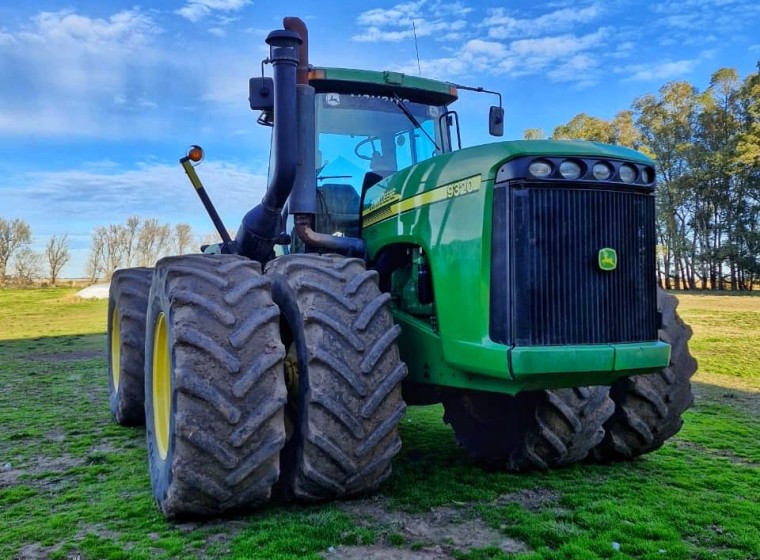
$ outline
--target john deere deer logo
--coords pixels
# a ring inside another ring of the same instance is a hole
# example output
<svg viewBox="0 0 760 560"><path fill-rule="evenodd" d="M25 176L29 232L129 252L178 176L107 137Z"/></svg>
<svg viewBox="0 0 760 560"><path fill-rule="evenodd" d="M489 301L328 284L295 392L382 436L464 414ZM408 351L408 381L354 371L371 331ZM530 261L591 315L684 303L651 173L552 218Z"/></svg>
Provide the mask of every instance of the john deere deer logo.
<svg viewBox="0 0 760 560"><path fill-rule="evenodd" d="M609 248L601 248L598 253L598 263L601 270L607 271L611 271L616 269L618 261L617 254L615 249Z"/></svg>

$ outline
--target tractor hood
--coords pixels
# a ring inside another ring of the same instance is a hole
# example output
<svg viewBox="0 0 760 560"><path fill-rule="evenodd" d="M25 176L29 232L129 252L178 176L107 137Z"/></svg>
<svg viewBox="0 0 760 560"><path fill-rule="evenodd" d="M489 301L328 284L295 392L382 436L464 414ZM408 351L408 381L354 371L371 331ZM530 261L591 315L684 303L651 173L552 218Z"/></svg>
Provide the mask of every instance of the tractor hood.
<svg viewBox="0 0 760 560"><path fill-rule="evenodd" d="M383 221L392 219L406 212L454 198L472 194L499 180L497 176L506 163L521 158L532 156L543 159L564 158L605 161L624 160L648 167L654 166L652 160L640 152L627 148L594 142L571 140L523 140L492 143L464 149L432 158L402 170L386 178L366 191L362 208L362 226L364 230Z"/></svg>

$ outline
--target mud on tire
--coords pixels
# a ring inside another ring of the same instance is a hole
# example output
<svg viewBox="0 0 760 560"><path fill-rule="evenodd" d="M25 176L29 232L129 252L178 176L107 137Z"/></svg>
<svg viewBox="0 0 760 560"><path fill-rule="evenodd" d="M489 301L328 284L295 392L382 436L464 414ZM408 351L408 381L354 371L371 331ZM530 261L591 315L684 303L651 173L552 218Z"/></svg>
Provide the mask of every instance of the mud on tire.
<svg viewBox="0 0 760 560"><path fill-rule="evenodd" d="M610 394L615 404L615 412L605 424L605 437L592 453L592 459L602 462L626 459L656 450L668 439L678 432L682 425L682 414L693 402L690 380L697 368L696 360L689 353L688 342L693 332L680 318L676 312L678 303L677 299L658 288L658 306L662 314L662 327L659 333L660 339L671 344L671 356L669 366L656 374L634 376L622 379L612 386Z"/></svg>
<svg viewBox="0 0 760 560"><path fill-rule="evenodd" d="M279 310L271 300L269 280L263 276L258 263L233 255L191 255L162 259L157 263L148 306L145 383L147 436L150 471L154 495L161 511L169 518L223 514L252 508L266 501L279 475L279 455L285 440L283 413L287 395L282 374L284 351L279 334Z"/></svg>
<svg viewBox="0 0 760 560"><path fill-rule="evenodd" d="M613 412L613 404L608 396L608 387L582 387L530 392L514 396L476 391L452 390L444 394L444 421L453 427L458 443L467 450L472 457L488 467L513 471L557 467L583 460L604 436L603 424Z"/></svg>
<svg viewBox="0 0 760 560"><path fill-rule="evenodd" d="M310 501L357 495L375 490L391 474L391 461L401 448L397 426L406 409L401 397L400 381L406 376L406 366L400 360L395 341L401 330L393 321L387 306L390 296L379 291L377 272L365 270L363 261L334 255L322 256L305 254L283 256L267 264L266 273L273 281L273 297L283 313L283 340L295 346L298 365L297 394L291 396L294 406L293 434L283 455L284 483L287 493L298 499Z"/></svg>
<svg viewBox="0 0 760 560"><path fill-rule="evenodd" d="M108 357L109 397L111 414L117 423L132 426L141 425L145 422L144 399L144 361L146 312L153 268L129 268L118 270L114 273L110 283L108 311Z"/></svg>

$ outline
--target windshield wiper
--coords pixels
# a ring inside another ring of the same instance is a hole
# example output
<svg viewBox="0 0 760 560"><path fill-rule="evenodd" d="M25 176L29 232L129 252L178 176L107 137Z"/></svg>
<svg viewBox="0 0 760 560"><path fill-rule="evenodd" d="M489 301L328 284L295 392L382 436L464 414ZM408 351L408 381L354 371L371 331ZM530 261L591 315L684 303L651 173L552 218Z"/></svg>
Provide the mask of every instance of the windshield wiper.
<svg viewBox="0 0 760 560"><path fill-rule="evenodd" d="M442 151L435 141L421 125L419 122L409 110L401 99L395 91L392 99L393 102L399 109L410 121L416 129L420 129L431 142L439 153Z"/></svg>

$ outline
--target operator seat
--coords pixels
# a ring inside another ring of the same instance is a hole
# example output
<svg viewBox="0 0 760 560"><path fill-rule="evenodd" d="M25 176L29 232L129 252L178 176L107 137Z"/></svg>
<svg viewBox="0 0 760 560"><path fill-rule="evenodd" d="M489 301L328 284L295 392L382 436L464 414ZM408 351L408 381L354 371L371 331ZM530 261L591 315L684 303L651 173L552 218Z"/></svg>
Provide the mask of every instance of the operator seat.
<svg viewBox="0 0 760 560"><path fill-rule="evenodd" d="M347 237L358 237L359 229L360 196L351 185L336 183L326 183L317 188L317 199L318 205L316 217L316 230L321 233L332 234L338 233Z"/></svg>

